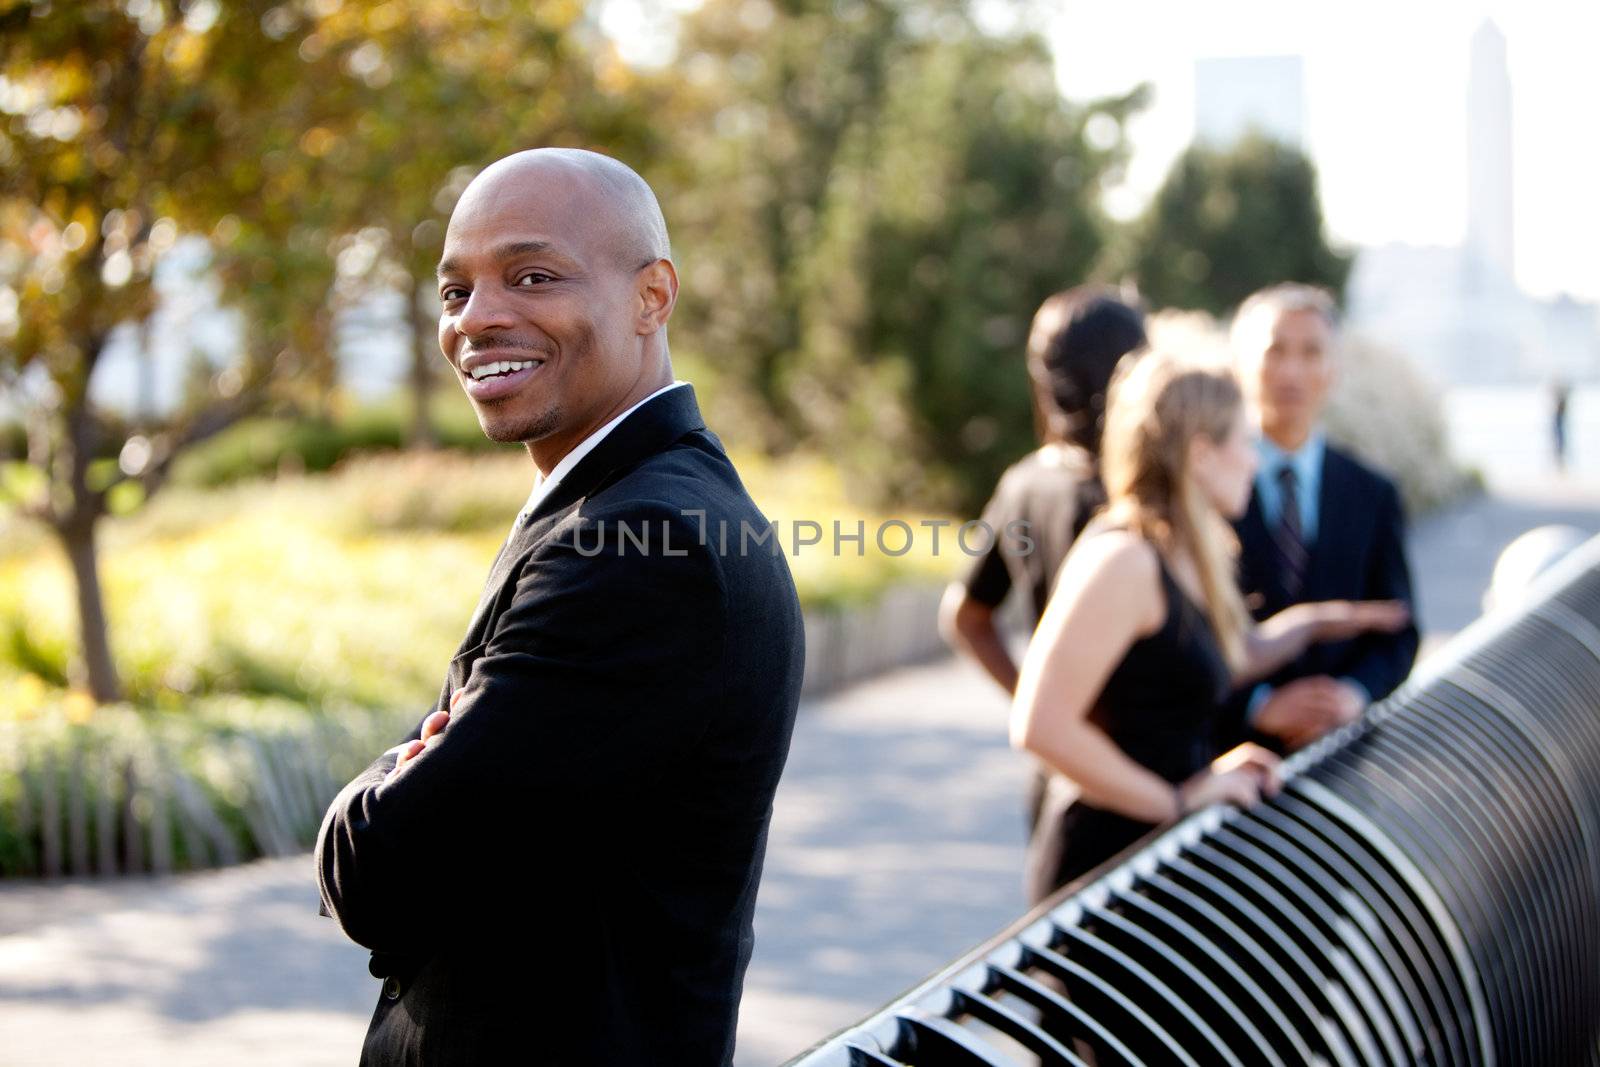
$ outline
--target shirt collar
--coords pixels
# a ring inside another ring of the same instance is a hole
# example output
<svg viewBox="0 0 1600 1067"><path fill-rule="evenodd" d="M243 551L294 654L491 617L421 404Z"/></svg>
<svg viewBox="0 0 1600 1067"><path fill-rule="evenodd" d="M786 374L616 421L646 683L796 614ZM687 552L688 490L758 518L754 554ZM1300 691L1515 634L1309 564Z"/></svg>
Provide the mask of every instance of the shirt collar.
<svg viewBox="0 0 1600 1067"><path fill-rule="evenodd" d="M1322 429L1316 428L1298 450L1289 453L1263 435L1258 438L1258 451L1261 461L1260 469L1265 478L1276 483L1277 473L1286 462L1292 465L1296 475L1298 485L1304 487L1312 484L1319 474L1325 449L1325 437Z"/></svg>
<svg viewBox="0 0 1600 1067"><path fill-rule="evenodd" d="M676 380L670 384L653 392L633 405L593 432L566 454L548 474L538 476L526 504L519 514L519 519L533 511L538 505L585 456L601 443L603 439L637 409L658 396L688 383L682 380Z"/></svg>

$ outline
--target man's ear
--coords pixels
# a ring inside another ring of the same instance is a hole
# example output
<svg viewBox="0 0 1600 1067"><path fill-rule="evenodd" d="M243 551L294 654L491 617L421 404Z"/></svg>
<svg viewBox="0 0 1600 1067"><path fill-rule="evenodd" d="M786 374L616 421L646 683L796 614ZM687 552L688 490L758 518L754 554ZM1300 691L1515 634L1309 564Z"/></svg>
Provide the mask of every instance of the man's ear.
<svg viewBox="0 0 1600 1067"><path fill-rule="evenodd" d="M675 306L678 289L678 278L674 267L670 260L663 258L655 261L641 269L637 276L637 291L639 306L635 331L641 336L650 336L666 326Z"/></svg>

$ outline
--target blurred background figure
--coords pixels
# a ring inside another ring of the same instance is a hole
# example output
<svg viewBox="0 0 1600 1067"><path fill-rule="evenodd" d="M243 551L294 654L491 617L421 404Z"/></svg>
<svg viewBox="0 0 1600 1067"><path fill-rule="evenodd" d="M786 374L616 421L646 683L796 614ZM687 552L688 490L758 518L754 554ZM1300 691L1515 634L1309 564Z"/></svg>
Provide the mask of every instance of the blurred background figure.
<svg viewBox="0 0 1600 1067"><path fill-rule="evenodd" d="M1552 441L1555 464L1558 471L1565 471L1567 458L1567 422L1570 397L1570 388L1564 380L1558 379L1552 383Z"/></svg>
<svg viewBox="0 0 1600 1067"><path fill-rule="evenodd" d="M1230 372L1157 352L1134 358L1120 370L1110 392L1101 460L1109 504L1070 551L1020 673L1011 722L1012 745L1035 754L1056 772L1027 852L1025 891L1034 903L1131 845L1156 825L1218 801L1247 805L1276 788L1277 756L1248 742L1218 759L1216 719L1235 684L1267 676L1303 653L1313 642L1345 639L1370 629L1398 629L1409 616L1400 602L1298 604L1255 626L1234 581L1233 538L1226 521L1244 514L1258 460L1239 384Z"/></svg>
<svg viewBox="0 0 1600 1067"><path fill-rule="evenodd" d="M1245 299L1235 317L1231 338L1237 366L1258 425L1260 463L1246 512L1235 522L1240 545L1240 580L1253 616L1262 621L1296 603L1332 599L1413 601L1405 550L1403 508L1393 482L1326 441L1321 421L1339 370L1334 302L1321 288L1290 283L1265 288ZM1368 633L1351 641L1317 646L1283 666L1264 681L1236 697L1227 741L1246 737L1246 726L1267 744L1293 750L1358 716L1370 702L1388 695L1410 672L1420 638L1413 622L1392 633Z"/></svg>
<svg viewBox="0 0 1600 1067"><path fill-rule="evenodd" d="M1119 359L1145 342L1142 314L1105 287L1086 285L1053 295L1042 304L1033 320L1027 344L1027 368L1040 447L1011 466L1002 476L981 518L994 535L989 551L975 558L965 574L949 586L941 606L941 631L951 646L974 659L1009 695L1016 688L1017 672L997 612L1014 588L1026 596L1026 619L1031 629L1041 618L1057 573L1072 544L1105 497L1097 468L1107 389ZM1049 772L1036 772L1027 805L1030 829L1037 818ZM1006 535L1019 522L1027 539Z"/></svg>

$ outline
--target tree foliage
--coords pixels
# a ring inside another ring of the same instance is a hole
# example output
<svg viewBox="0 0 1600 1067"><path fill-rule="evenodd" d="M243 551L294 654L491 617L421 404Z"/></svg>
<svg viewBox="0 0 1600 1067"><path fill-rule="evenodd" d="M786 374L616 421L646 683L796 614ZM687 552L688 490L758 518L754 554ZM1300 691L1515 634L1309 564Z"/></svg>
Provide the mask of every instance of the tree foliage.
<svg viewBox="0 0 1600 1067"><path fill-rule="evenodd" d="M77 576L87 684L98 699L114 698L119 691L107 643L95 561L94 526L118 491L148 493L160 485L177 450L212 433L242 413L271 369L256 347L216 382L213 401L127 442L90 400L90 382L115 327L151 313L155 265L185 231L209 232L245 188L259 189L262 202L281 211L314 181L314 166L280 146L295 143L315 102L301 93L302 108L267 106L255 77L285 77L284 66L299 63L293 43L274 39L260 30L261 8L194 3L183 9L155 0L127 3L87 0L77 5L13 4L0 17L4 123L0 125L0 233L7 251L0 275L0 338L5 341L0 374L29 403L29 456L40 490L23 504L57 533Z"/></svg>
<svg viewBox="0 0 1600 1067"><path fill-rule="evenodd" d="M119 691L105 633L95 556L94 525L114 502L134 503L160 486L181 449L266 406L326 396L332 383L331 334L334 280L399 285L413 304L442 242L443 222L470 167L529 143L583 143L596 136L627 155L645 146L620 67L594 60L575 4L499 5L468 20L454 0L273 2L255 0L82 0L72 3L0 2L0 343L0 379L29 417L27 473L6 478L21 506L54 529L74 566L82 620L85 680L97 699L111 699ZM245 315L242 349L230 366L208 369L179 412L157 425L131 427L92 404L90 384L116 327L151 315L156 266L183 236L206 240L225 300ZM340 255L363 242L373 255Z"/></svg>
<svg viewBox="0 0 1600 1067"><path fill-rule="evenodd" d="M855 489L870 498L972 507L1031 439L1022 348L1032 313L1046 294L1083 280L1102 249L1108 224L1099 207L1099 187L1123 160L1122 123L1140 103L1140 94L1078 108L1061 99L1043 40L1033 35L995 36L979 31L962 4L897 0L851 2L709 0L687 23L669 102L682 138L660 178L686 281L674 351L687 349L715 382L719 422L773 449L815 444L850 468Z"/></svg>
<svg viewBox="0 0 1600 1067"><path fill-rule="evenodd" d="M75 567L88 685L102 699L118 691L99 598L94 535L97 518L159 489L181 450L250 413L324 409L337 384L332 332L337 311L380 290L400 293L411 328L417 434L427 430L427 393L439 369L429 292L448 214L467 179L488 160L536 143L596 147L641 168L662 195L685 287L671 337L680 372L699 383L715 424L737 442L775 453L798 448L828 454L863 501L974 509L1003 467L1033 444L1023 349L1030 317L1044 296L1115 268L1135 272L1151 302L1223 310L1259 284L1290 277L1341 287L1349 264L1324 244L1312 170L1296 152L1253 140L1229 152L1191 151L1123 246L1100 201L1128 154L1123 130L1144 92L1079 105L1062 100L1042 37L981 30L966 0L707 0L683 19L676 59L654 75L621 64L580 0L0 0L0 380L27 415L26 462L6 469L0 488L52 528ZM116 329L150 319L156 267L182 242L204 242L204 271L244 322L240 350L226 366L198 359L187 401L169 418L140 423L95 408L89 386Z"/></svg>
<svg viewBox="0 0 1600 1067"><path fill-rule="evenodd" d="M1252 133L1225 150L1199 143L1186 151L1174 165L1145 215L1134 224L1122 256L1125 267L1137 280L1141 293L1152 306L1205 310L1217 315L1229 314L1250 292L1287 279L1321 285L1341 295L1354 260L1330 247L1325 235L1315 167L1301 151Z"/></svg>

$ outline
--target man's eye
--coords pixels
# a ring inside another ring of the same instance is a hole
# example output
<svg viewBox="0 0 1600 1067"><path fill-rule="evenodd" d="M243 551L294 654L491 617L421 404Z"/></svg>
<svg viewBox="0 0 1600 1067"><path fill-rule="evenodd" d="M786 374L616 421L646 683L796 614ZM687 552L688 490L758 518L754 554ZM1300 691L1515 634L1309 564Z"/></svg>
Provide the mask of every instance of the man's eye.
<svg viewBox="0 0 1600 1067"><path fill-rule="evenodd" d="M533 271L523 274L517 278L515 284L520 287L530 287L539 285L547 282L553 280L551 276L542 272Z"/></svg>
<svg viewBox="0 0 1600 1067"><path fill-rule="evenodd" d="M465 298L467 292L464 288L453 286L440 291L441 300L445 302L449 302L453 300Z"/></svg>

